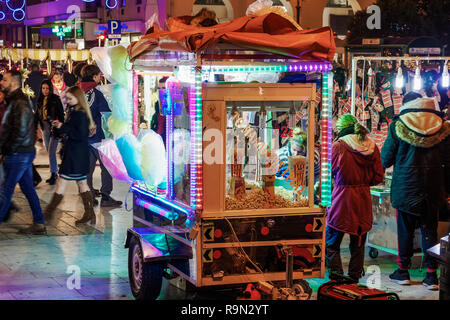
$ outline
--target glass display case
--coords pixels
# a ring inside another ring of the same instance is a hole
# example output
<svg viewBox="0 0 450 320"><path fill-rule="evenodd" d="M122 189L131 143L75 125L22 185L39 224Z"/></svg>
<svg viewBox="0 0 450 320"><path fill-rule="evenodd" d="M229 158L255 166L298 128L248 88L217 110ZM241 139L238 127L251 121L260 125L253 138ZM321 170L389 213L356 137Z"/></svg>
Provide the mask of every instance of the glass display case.
<svg viewBox="0 0 450 320"><path fill-rule="evenodd" d="M227 101L226 168L226 193L225 210L308 207L308 180L306 176L308 164L308 109L310 105L307 101L247 101L243 102Z"/></svg>

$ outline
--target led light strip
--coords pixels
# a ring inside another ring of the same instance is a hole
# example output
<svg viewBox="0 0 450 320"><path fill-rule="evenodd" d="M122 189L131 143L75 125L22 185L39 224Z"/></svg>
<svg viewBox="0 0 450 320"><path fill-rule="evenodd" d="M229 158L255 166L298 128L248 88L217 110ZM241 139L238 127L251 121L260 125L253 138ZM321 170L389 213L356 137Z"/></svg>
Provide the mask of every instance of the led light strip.
<svg viewBox="0 0 450 320"><path fill-rule="evenodd" d="M138 103L139 105L138 98L138 77L137 73L133 70L133 74L132 78L133 82L132 92L133 98L133 133L136 137L138 136L139 126L139 110Z"/></svg>
<svg viewBox="0 0 450 320"><path fill-rule="evenodd" d="M196 180L196 200L195 205L196 210L202 210L203 206L203 179L202 156L202 95L202 73L201 69L196 69L195 76L196 113L195 116L196 119L195 124L195 158Z"/></svg>
<svg viewBox="0 0 450 320"><path fill-rule="evenodd" d="M159 206L146 201L140 199L136 199L136 203L137 205L149 210L152 212L157 214L169 220L177 220L178 218L178 214L174 212L172 212L162 208Z"/></svg>
<svg viewBox="0 0 450 320"><path fill-rule="evenodd" d="M196 157L195 148L196 134L195 136L196 120L196 90L194 85L189 91L189 103L190 121L191 131L190 142L191 146L190 161L190 170L191 168L190 177L190 204L191 210L195 211L196 207L196 196L197 176L197 172L195 164Z"/></svg>
<svg viewBox="0 0 450 320"><path fill-rule="evenodd" d="M321 116L322 124L322 139L321 172L321 205L325 207L331 207L331 160L332 138L332 112L333 78L332 73L324 73L322 79L322 112Z"/></svg>
<svg viewBox="0 0 450 320"><path fill-rule="evenodd" d="M302 72L317 71L327 73L332 70L332 66L330 63L318 62L309 62L305 63L301 63L285 65L263 66L203 66L203 73L216 72Z"/></svg>
<svg viewBox="0 0 450 320"><path fill-rule="evenodd" d="M133 185L132 190L143 195L151 198L158 202L160 202L177 210L187 215L189 214L189 210L180 206L177 205L156 195L145 191Z"/></svg>

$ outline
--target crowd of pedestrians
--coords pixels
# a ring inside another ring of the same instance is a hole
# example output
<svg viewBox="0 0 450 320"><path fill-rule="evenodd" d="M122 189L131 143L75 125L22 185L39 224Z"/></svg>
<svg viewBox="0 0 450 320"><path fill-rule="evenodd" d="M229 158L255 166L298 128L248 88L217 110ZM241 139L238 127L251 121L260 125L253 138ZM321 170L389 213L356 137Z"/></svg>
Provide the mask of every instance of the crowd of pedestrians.
<svg viewBox="0 0 450 320"><path fill-rule="evenodd" d="M101 82L101 72L97 66L84 63L78 63L73 73L54 70L48 77L41 72L38 64L32 64L28 77L24 80L21 72L14 70L6 71L1 78L0 105L0 224L10 220L12 212L18 211L17 206L12 202L15 186L19 185L31 208L33 216L33 223L30 227L19 230L20 233L31 234L46 234L45 225L53 219L55 210L62 200L68 181L76 181L85 211L81 219L77 220L76 224L85 223L96 223L94 208L99 203L96 197L101 197L100 207L120 207L123 203L112 198L113 179L104 166L96 150L92 145L105 138L102 127L101 118L102 112L111 112L104 95L95 87ZM46 181L49 185L56 185L51 201L43 212L35 189L43 180L33 164L36 154L36 141L43 142L48 155L49 177ZM98 162L100 163L102 184L100 190L94 189L92 177ZM34 94L31 98L24 94L22 88L27 84ZM60 155L58 162L58 148Z"/></svg>

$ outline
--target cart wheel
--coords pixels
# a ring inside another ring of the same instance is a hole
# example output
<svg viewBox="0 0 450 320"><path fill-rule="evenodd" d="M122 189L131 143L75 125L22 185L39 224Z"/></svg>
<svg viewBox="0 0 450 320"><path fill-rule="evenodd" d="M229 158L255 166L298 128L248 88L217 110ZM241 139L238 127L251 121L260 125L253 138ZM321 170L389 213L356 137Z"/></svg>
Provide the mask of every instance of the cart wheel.
<svg viewBox="0 0 450 320"><path fill-rule="evenodd" d="M369 256L374 259L378 257L378 253L379 253L377 249L373 248L370 248L369 252Z"/></svg>
<svg viewBox="0 0 450 320"><path fill-rule="evenodd" d="M302 279L298 280L295 280L294 284L292 288L296 291L297 294L302 294L302 293L307 295L307 299L308 301L311 297L313 291L310 286L308 282Z"/></svg>
<svg viewBox="0 0 450 320"><path fill-rule="evenodd" d="M138 300L155 300L159 295L162 287L163 267L160 263L144 263L142 252L139 242L136 238L132 238L130 242L128 261L128 269L130 286L133 296Z"/></svg>

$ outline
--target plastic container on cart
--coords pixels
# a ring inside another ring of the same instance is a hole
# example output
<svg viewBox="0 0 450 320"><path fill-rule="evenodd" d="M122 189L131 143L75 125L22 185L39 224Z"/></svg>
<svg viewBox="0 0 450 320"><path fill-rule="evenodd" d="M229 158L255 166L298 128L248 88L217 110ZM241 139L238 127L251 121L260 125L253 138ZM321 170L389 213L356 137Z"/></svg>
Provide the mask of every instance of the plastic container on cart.
<svg viewBox="0 0 450 320"><path fill-rule="evenodd" d="M377 258L380 250L394 255L398 255L398 242L397 231L396 210L391 206L390 199L390 189L385 187L376 186L371 188L373 215L373 227L369 232L367 238L367 245L369 248L369 256L372 258ZM422 255L421 242L421 236L420 229L417 229L414 238L414 249L415 255Z"/></svg>

